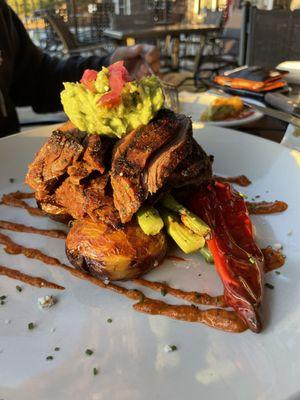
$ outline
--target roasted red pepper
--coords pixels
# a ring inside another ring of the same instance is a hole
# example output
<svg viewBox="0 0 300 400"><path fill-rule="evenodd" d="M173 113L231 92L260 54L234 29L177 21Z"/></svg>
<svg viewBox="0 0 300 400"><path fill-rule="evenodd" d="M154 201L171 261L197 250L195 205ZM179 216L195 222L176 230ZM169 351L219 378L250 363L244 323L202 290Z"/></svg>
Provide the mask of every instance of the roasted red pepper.
<svg viewBox="0 0 300 400"><path fill-rule="evenodd" d="M217 271L224 285L224 294L227 304L232 307L251 330L258 333L262 328L260 319L258 309L263 297L264 279L264 258L262 252L254 241L252 224L249 215L245 202L241 195L232 188L230 184L226 183L221 183L216 181L209 184L206 188L202 189L195 194L191 200L189 206L191 210L205 220L212 230L212 238L208 241L208 245L213 255Z"/></svg>

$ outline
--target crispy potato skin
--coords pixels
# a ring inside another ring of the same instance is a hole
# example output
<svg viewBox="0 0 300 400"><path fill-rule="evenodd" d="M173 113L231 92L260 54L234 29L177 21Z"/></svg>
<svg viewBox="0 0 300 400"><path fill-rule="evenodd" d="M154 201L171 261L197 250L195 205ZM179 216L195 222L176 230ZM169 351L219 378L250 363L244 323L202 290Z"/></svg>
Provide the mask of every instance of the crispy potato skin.
<svg viewBox="0 0 300 400"><path fill-rule="evenodd" d="M165 256L167 251L167 240L166 235L162 232L155 236L149 236L145 235L139 226L134 222L127 224L121 229L115 229L99 222L96 223L90 220L76 220L73 225L66 239L66 253L69 260L74 266L97 277L104 278L111 280L126 280L133 279L144 274L153 268L159 265Z"/></svg>

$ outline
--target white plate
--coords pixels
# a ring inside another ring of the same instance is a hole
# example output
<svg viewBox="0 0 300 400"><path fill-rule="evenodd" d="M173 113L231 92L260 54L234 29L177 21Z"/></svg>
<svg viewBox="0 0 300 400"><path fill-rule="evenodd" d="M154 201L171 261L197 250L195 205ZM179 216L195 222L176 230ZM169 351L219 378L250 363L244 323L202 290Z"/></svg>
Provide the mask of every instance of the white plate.
<svg viewBox="0 0 300 400"><path fill-rule="evenodd" d="M0 311L0 399L11 400L144 400L221 399L266 400L300 399L300 271L299 267L300 259L300 154L276 144L245 134L214 127L207 127L194 133L207 152L215 155L214 171L223 175L247 174L253 181L253 185L242 191L252 195L261 195L264 200L281 199L288 202L289 210L283 214L254 217L260 246L281 242L288 259L279 276L272 272L265 279L276 286L274 290L266 289L263 310L264 331L258 335L248 331L242 334L229 334L195 323L185 323L161 317L138 314L131 308L132 302L117 295L71 277L61 270L21 256L8 256L1 249L0 264L20 268L24 271L64 285L67 290L59 293L45 289L37 289L25 285L21 294L14 289L18 282L0 277L0 295L7 295L7 301ZM24 188L23 182L26 166L52 129L47 127L0 140L0 187L2 193ZM165 280L184 289L206 290L213 294L221 294L222 286L212 266L204 264L199 256L188 257L185 263L168 261L158 270L149 274L150 279ZM63 241L26 234L5 232L23 244L38 248L65 261ZM56 227L60 225L45 218L31 217L19 209L0 206L1 219L7 219L40 227ZM55 294L59 301L52 309L40 311L36 299L44 294ZM166 354L163 349L166 344L176 344L178 351ZM37 322L37 328L31 331L27 329L28 322ZM86 348L94 349L94 353L91 357L84 354ZM54 355L54 361L45 361L47 355ZM93 376L93 367L99 368L99 375ZM52 350L57 346L61 347L59 353ZM112 324L107 323L107 318L113 318ZM14 183L9 183L9 178L16 178Z"/></svg>
<svg viewBox="0 0 300 400"><path fill-rule="evenodd" d="M238 119L233 119L226 121L200 122L200 117L204 110L208 107L211 102L221 96L211 93L207 92L201 93L192 93L184 91L179 93L180 108L180 112L187 115L191 116L193 122L194 128L201 128L203 124L208 125L220 126L225 127L232 127L244 125L255 121L261 118L263 115L260 111L255 111L250 115L244 118ZM258 101L253 99L247 98L247 101L250 103L259 105L264 107L264 104ZM223 97L231 97L225 93Z"/></svg>

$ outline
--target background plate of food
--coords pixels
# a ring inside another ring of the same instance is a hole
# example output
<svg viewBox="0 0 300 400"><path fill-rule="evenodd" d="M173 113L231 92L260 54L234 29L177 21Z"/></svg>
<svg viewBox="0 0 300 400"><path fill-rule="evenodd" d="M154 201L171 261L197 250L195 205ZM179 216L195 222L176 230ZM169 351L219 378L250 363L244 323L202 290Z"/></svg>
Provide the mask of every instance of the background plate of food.
<svg viewBox="0 0 300 400"><path fill-rule="evenodd" d="M205 93L192 93L183 91L179 93L180 111L185 114L191 116L193 121L194 127L198 127L202 124L229 127L244 125L255 121L261 118L263 114L244 105L243 98L235 96L229 96L224 93L224 95L207 92ZM247 98L247 102L263 106L265 104L253 99Z"/></svg>

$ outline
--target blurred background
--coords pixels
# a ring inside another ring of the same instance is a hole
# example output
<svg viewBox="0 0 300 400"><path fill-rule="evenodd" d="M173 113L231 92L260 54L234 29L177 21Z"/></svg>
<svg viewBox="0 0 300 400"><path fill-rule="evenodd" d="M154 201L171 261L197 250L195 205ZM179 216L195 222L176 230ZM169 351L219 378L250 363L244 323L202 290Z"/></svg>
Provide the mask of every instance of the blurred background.
<svg viewBox="0 0 300 400"><path fill-rule="evenodd" d="M300 59L300 47L299 43L300 31L299 12L291 13L300 6L300 0L253 0L247 3L239 0L40 0L7 0L22 20L35 44L50 54L65 56L73 53L106 50L111 51L116 45L140 42L156 43L162 51L162 67L171 70L187 69L196 72L206 62L205 57L200 61L199 56L212 56L209 62L216 61L212 58L226 55L229 64L243 65L243 63L273 66L287 59ZM209 34L200 28L201 23L215 26L215 30ZM265 49L256 49L254 47L266 45ZM288 33L287 26L295 25ZM168 27L173 25L173 30L170 34ZM281 41L284 47L279 55ZM98 49L95 48L95 44L99 45ZM156 37L151 33L155 31ZM262 52L267 50L267 55ZM177 24L177 32L174 24Z"/></svg>
<svg viewBox="0 0 300 400"><path fill-rule="evenodd" d="M238 0L7 0L22 20L30 36L36 45L49 54L63 58L72 55L106 54L113 51L117 46L139 43L148 43L158 45L161 53L161 70L164 80L176 86L178 91L187 90L192 92L207 90L216 75L245 65L273 68L285 61L300 61L300 0L254 0L250 1ZM20 109L19 113L22 124L32 124L33 117L31 112ZM58 120L49 116L39 118L39 122L45 118L45 122ZM297 82L300 83L300 68L297 72Z"/></svg>

